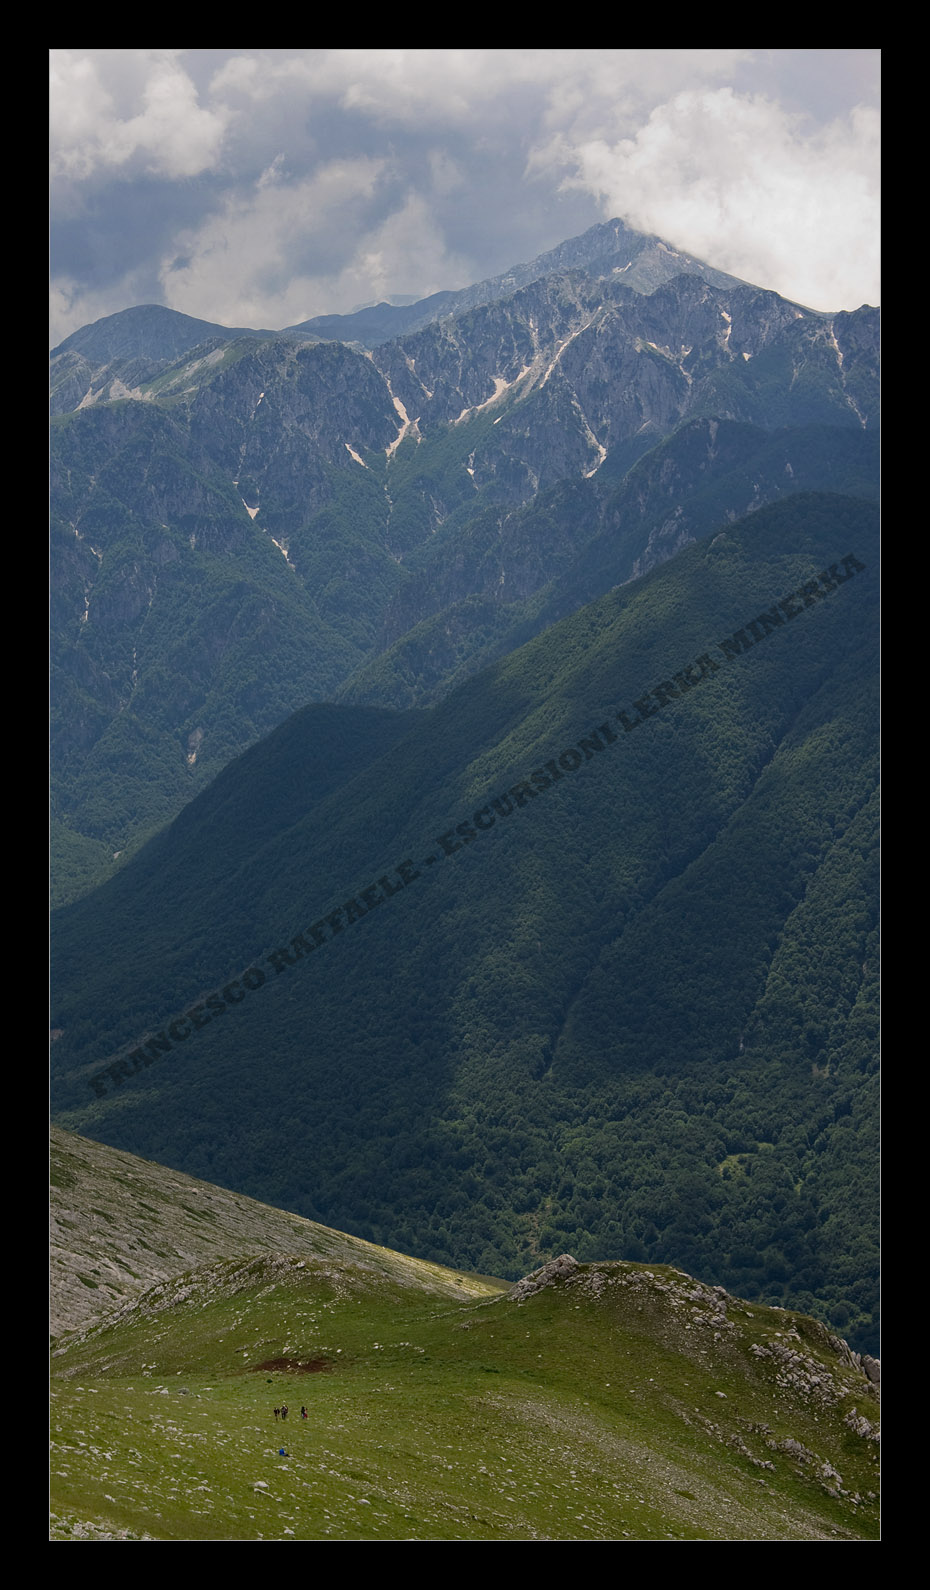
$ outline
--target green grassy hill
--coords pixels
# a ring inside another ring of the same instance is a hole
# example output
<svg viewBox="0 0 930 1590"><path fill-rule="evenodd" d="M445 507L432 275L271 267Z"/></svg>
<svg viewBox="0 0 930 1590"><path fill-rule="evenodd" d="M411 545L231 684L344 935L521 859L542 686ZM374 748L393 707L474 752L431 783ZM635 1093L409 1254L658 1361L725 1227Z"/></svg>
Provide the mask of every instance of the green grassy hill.
<svg viewBox="0 0 930 1590"><path fill-rule="evenodd" d="M56 1540L129 1539L553 1540L756 1539L872 1539L877 1529L877 1399L856 1357L815 1322L793 1313L744 1303L668 1267L558 1260L503 1294L496 1283L416 1263L153 1166L60 1134L55 1146L56 1206L105 1209L107 1251L161 1249L164 1278L148 1291L137 1287L101 1321L60 1340L52 1360L52 1535ZM177 1273L196 1221L218 1234L215 1257ZM122 1179L122 1203L111 1200L113 1175ZM283 1401L291 1408L285 1425L273 1416ZM283 1230L287 1251L272 1251Z"/></svg>
<svg viewBox="0 0 930 1590"><path fill-rule="evenodd" d="M416 1259L396 1254L356 1238L79 1136L53 1127L51 1131L51 1333L54 1342L87 1328L139 1296L141 1292L220 1256L275 1255L372 1270L392 1283L449 1298L485 1297L505 1288L505 1282L450 1272Z"/></svg>

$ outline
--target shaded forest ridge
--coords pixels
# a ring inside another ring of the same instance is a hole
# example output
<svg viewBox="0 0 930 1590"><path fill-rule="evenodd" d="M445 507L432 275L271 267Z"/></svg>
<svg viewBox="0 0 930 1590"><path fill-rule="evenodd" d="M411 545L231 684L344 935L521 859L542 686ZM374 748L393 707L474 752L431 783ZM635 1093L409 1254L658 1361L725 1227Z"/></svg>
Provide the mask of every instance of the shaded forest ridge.
<svg viewBox="0 0 930 1590"><path fill-rule="evenodd" d="M424 870L475 842L501 819L506 819L620 739L607 721L499 795L434 840L439 849L424 856L420 868L409 858L351 898L264 958L277 976L297 964L422 876ZM131 1050L128 1055L93 1073L87 1083L98 1098L149 1066L265 985L267 974L255 964ZM734 660L866 568L852 553L791 592L717 645L724 662ZM637 716L632 719L624 709L615 716L627 734L723 666L705 651L690 665L661 681L633 703Z"/></svg>

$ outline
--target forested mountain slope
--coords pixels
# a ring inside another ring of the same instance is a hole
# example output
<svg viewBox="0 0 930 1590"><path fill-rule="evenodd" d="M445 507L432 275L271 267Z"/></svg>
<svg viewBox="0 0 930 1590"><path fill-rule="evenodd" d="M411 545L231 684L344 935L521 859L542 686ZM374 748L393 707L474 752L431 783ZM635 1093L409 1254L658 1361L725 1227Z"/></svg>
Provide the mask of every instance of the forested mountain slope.
<svg viewBox="0 0 930 1590"><path fill-rule="evenodd" d="M394 718L349 706L304 711L225 774L111 882L58 916L54 1061L56 1106L64 1122L111 1142L435 1261L512 1276L555 1252L679 1263L748 1295L824 1313L858 1347L874 1339L874 1083L875 511L859 499L798 494L714 533L633 584L609 592L469 680L428 712Z"/></svg>

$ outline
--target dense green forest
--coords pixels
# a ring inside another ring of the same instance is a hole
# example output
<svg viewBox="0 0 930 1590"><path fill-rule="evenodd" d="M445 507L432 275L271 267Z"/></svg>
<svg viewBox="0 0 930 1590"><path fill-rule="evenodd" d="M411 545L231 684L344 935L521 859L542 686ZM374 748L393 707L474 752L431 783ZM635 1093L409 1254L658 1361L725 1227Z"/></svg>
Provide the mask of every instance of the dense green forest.
<svg viewBox="0 0 930 1590"><path fill-rule="evenodd" d="M875 1063L876 903L875 509L850 496L798 494L717 531L636 582L611 590L470 678L428 711L400 712L351 705L307 707L229 767L109 883L57 915L53 1064L55 1109L64 1125L405 1251L464 1268L513 1276L554 1253L675 1263L740 1293L821 1314L858 1347L876 1346Z"/></svg>

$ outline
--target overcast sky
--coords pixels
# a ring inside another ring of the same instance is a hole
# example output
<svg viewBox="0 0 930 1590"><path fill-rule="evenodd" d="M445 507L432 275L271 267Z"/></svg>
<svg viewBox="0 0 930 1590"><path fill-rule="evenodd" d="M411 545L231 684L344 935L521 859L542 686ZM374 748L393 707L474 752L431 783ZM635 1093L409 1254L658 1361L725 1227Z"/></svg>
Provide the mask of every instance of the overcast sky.
<svg viewBox="0 0 930 1590"><path fill-rule="evenodd" d="M154 302L222 324L275 328L399 295L418 297L492 276L614 215L724 269L821 310L878 303L878 52L871 50L118 50L52 51L52 343L85 323L134 304Z"/></svg>

